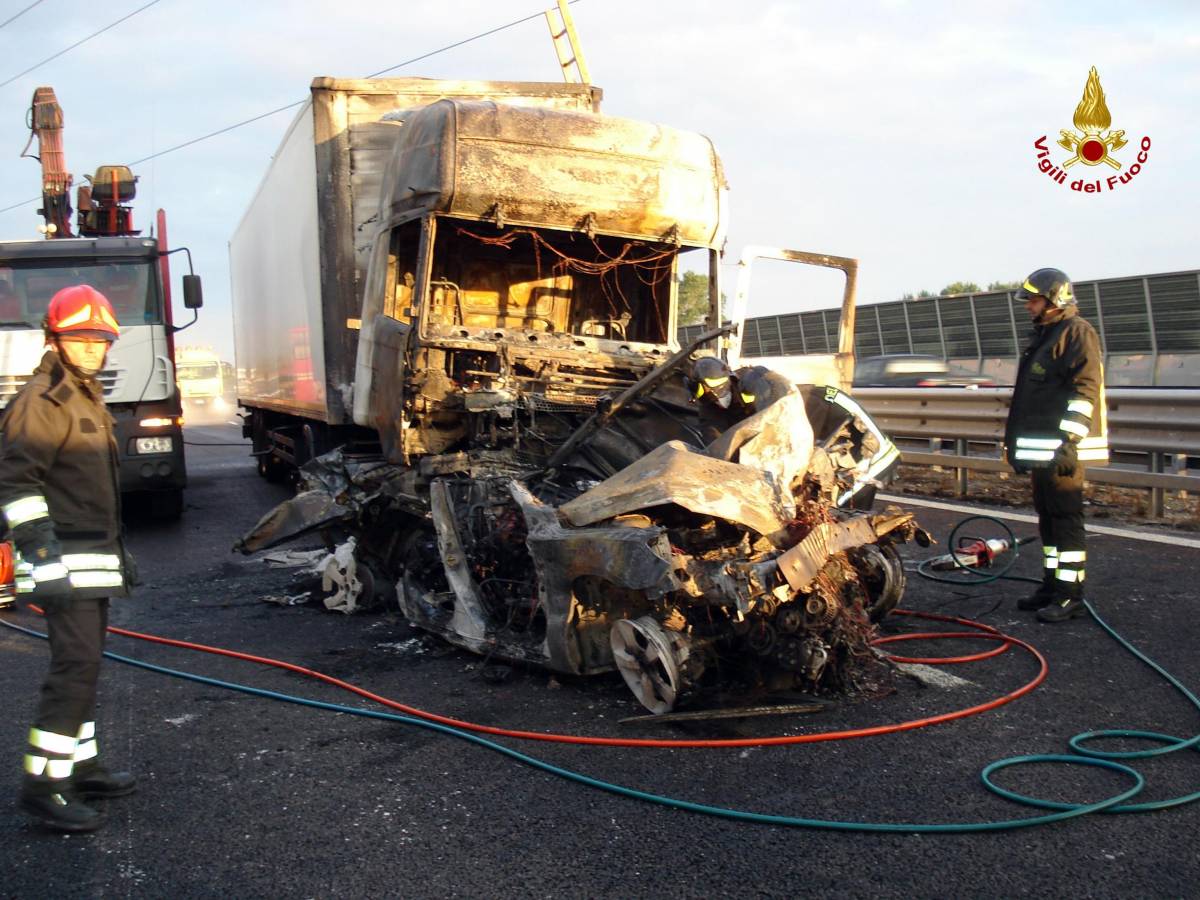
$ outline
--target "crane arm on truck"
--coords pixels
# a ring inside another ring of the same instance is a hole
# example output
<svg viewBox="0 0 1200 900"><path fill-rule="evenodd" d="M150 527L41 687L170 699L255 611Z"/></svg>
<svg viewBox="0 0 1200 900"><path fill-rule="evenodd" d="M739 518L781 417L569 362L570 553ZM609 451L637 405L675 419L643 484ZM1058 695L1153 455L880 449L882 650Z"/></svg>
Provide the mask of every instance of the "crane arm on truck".
<svg viewBox="0 0 1200 900"><path fill-rule="evenodd" d="M38 142L38 155L33 157L41 163L42 173L43 205L39 212L45 220L40 229L49 238L73 238L70 220L72 210L69 193L74 178L66 169L63 140L64 116L52 86L40 86L35 91L28 117L31 135L22 156L29 156L27 152L35 137ZM141 232L133 228L132 209L128 204L136 197L136 178L127 165L106 165L98 167L94 175L84 175L89 184L78 187L78 234L84 237L135 236Z"/></svg>
<svg viewBox="0 0 1200 900"><path fill-rule="evenodd" d="M38 154L32 157L40 162L42 170L42 208L38 211L44 218L42 229L48 238L69 238L73 236L70 223L71 209L69 191L72 184L72 175L66 170L65 153L63 145L63 113L52 87L40 86L35 91L29 112L28 124L31 130L29 141L21 155L28 156L28 150L34 139L38 140Z"/></svg>

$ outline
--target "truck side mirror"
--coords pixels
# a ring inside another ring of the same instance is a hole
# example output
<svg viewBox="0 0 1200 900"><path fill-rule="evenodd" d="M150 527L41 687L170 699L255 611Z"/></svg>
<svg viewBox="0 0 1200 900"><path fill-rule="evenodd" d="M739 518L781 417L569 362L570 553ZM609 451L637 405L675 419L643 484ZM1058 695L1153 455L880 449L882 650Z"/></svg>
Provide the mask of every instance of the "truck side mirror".
<svg viewBox="0 0 1200 900"><path fill-rule="evenodd" d="M184 305L187 309L194 310L201 308L203 303L203 298L201 276L192 274L182 276L182 282L184 297Z"/></svg>

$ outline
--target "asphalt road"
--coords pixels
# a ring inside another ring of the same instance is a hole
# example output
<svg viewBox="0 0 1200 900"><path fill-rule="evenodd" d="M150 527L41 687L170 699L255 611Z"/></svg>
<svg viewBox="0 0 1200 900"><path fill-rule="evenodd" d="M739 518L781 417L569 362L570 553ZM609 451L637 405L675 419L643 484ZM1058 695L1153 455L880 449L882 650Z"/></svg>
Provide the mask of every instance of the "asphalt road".
<svg viewBox="0 0 1200 900"><path fill-rule="evenodd" d="M5 859L0 895L16 897L710 897L715 896L976 897L1023 896L1180 897L1198 893L1200 804L1145 815L1094 815L1060 824L995 833L923 835L852 833L741 823L662 807L581 786L431 730L274 702L110 662L105 664L98 721L102 753L113 767L131 767L142 779L137 795L109 803L107 827L91 836L56 836L27 823L11 802L0 803ZM902 678L895 693L796 718L695 725L620 725L617 720L641 711L618 677L568 679L526 670L500 686L482 681L478 659L420 635L392 614L344 616L313 606L276 606L261 598L288 594L291 574L230 553L231 543L287 492L258 478L243 447L191 446L187 510L179 523L130 522L128 531L146 583L113 609L114 625L276 657L322 670L393 698L469 720L524 729L638 737L715 738L826 731L907 720L971 705L1014 690L1035 675L1035 664L1018 651L955 668L956 685L936 688ZM699 803L791 816L849 821L966 823L1024 818L1038 813L985 792L978 773L991 761L1019 754L1065 752L1067 737L1086 729L1124 727L1188 736L1197 732L1197 711L1086 619L1049 627L1014 609L1022 585L962 591L913 580L906 606L978 618L1035 644L1050 659L1050 677L1037 691L993 712L940 726L881 737L770 748L612 749L500 739L505 745L595 778ZM1200 550L1101 535L1089 544L1089 596L1112 625L1192 687L1200 687L1194 651L1199 635L1195 582ZM177 669L355 707L376 708L366 701L288 672L115 636L109 650ZM0 627L1 745L9 755L7 793L15 797L25 734L47 654L43 642ZM1126 787L1123 777L1080 766L1022 766L996 776L1008 787L1055 799L1092 802ZM1190 793L1200 787L1196 755L1186 751L1141 764L1148 799ZM918 508L918 518L943 540L957 514ZM192 442L238 441L236 428L189 428ZM904 646L905 652L960 653L960 643ZM41 628L34 613L1 613L3 621ZM1033 553L1018 568L1036 574Z"/></svg>

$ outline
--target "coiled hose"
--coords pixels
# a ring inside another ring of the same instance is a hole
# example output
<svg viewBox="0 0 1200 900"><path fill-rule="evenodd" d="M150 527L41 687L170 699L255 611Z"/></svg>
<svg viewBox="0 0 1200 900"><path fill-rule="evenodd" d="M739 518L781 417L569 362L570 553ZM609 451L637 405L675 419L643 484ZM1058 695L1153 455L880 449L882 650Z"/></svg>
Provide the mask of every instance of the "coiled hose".
<svg viewBox="0 0 1200 900"><path fill-rule="evenodd" d="M993 516L974 515L960 520L952 530L947 542L954 565L965 574L960 578L935 575L929 568L930 560L922 561L916 568L917 573L928 580L962 586L983 585L1000 580L1041 583L1040 579L1007 574L1018 561L1020 544L1008 524ZM1141 730L1123 729L1105 729L1079 733L1068 739L1068 746L1077 756L1028 756L1027 761L1077 760L1081 758L1106 761L1147 759L1188 749L1197 749L1200 744L1200 732L1188 738ZM964 564L955 550L959 531L973 522L985 522L1000 527L1007 535L1012 552L1004 565L997 570L983 570ZM1200 699L1174 676L1135 647L1105 621L1089 601L1083 600L1084 605L1092 620L1123 648L1169 683L1200 711ZM1187 804L1200 798L1200 790L1191 793L1158 801L1113 806L1106 811L1123 813L1156 811ZM1106 751L1088 746L1092 742L1115 739L1131 739L1155 742L1164 746L1139 751ZM1043 809L1068 809L1071 805L1018 795L988 784L995 792L1010 799Z"/></svg>

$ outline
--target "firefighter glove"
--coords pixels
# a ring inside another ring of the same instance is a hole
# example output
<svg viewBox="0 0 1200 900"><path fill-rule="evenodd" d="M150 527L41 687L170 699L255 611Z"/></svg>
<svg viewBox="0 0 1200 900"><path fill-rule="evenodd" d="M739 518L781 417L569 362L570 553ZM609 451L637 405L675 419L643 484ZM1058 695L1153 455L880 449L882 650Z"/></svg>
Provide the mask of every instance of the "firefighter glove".
<svg viewBox="0 0 1200 900"><path fill-rule="evenodd" d="M61 613L70 608L73 597L69 577L65 574L60 577L43 581L37 581L33 593L33 598L47 614Z"/></svg>
<svg viewBox="0 0 1200 900"><path fill-rule="evenodd" d="M1052 462L1056 474L1063 477L1069 477L1074 473L1078 464L1078 457L1076 447L1073 442L1064 440L1055 452Z"/></svg>
<svg viewBox="0 0 1200 900"><path fill-rule="evenodd" d="M61 549L52 523L49 519L43 518L38 520L22 524L12 529L13 542L24 561L35 567L52 561L58 562L61 555Z"/></svg>

